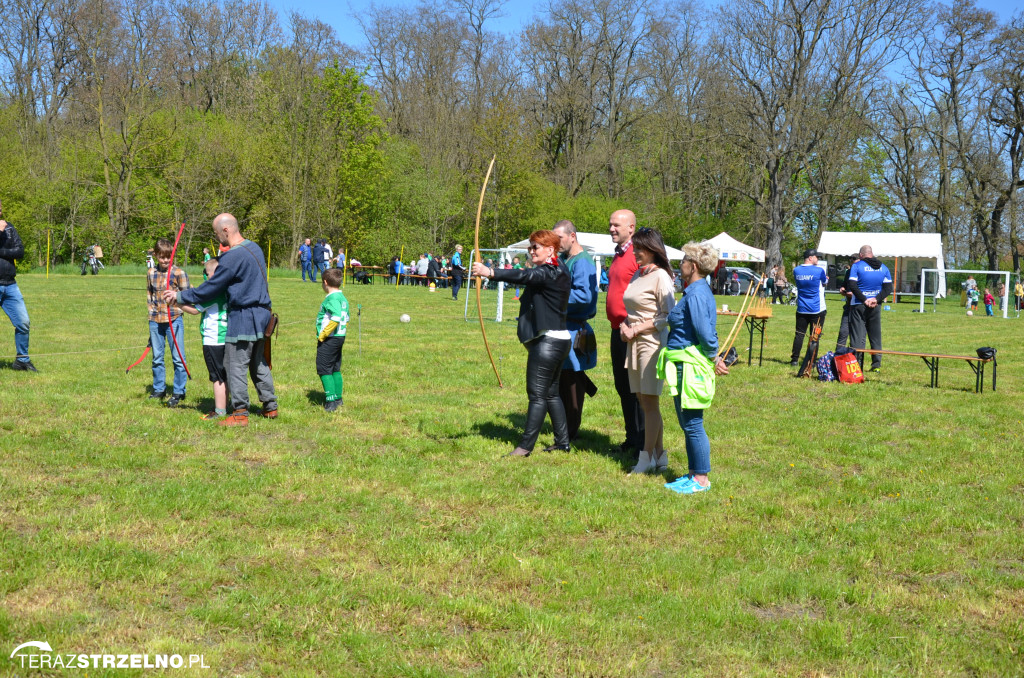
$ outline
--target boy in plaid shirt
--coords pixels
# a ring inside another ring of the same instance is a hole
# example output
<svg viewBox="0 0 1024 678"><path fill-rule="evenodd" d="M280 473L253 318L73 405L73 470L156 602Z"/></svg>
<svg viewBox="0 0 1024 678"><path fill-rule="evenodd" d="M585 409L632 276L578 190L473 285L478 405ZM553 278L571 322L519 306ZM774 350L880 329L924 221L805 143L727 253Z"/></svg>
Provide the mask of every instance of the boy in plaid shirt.
<svg viewBox="0 0 1024 678"><path fill-rule="evenodd" d="M168 277L168 267L170 267L170 289L175 292L190 288L188 276L182 268L171 265L173 245L169 240L160 238L154 247L157 264L147 272L147 294L152 362L153 383L151 399L163 399L166 393L166 380L164 355L165 343L169 345L174 368L172 397L166 403L168 407L176 407L184 399L188 377L184 363L184 328L181 309L164 302L162 295L166 288ZM174 347L169 329L172 324L178 348Z"/></svg>

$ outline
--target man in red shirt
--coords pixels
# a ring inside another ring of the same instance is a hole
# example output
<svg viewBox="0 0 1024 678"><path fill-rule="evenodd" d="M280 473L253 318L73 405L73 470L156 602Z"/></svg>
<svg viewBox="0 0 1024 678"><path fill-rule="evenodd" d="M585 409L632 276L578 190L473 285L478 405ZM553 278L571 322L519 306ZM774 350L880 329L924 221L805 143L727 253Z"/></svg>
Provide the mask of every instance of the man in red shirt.
<svg viewBox="0 0 1024 678"><path fill-rule="evenodd" d="M636 226L636 217L632 211L623 209L613 213L610 218L609 231L616 248L608 270L608 285L606 299L606 313L611 326L610 351L615 387L620 399L625 424L626 440L619 446L622 451L640 451L644 442L644 417L635 393L631 392L627 370L625 366L627 345L620 335L620 325L627 317L623 297L633 275L638 269L631 242Z"/></svg>

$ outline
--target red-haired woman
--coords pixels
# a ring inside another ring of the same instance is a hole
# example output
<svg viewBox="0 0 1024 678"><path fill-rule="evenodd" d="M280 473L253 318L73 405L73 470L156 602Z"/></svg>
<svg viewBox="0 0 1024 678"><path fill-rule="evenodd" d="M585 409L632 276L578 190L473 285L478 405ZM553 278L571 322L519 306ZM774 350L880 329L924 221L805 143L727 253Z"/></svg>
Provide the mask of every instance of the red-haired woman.
<svg viewBox="0 0 1024 678"><path fill-rule="evenodd" d="M510 456L530 457L546 414L550 414L555 437L554 444L546 450L569 450L569 437L564 407L559 395L558 382L562 364L570 349L570 335L566 327L566 313L571 287L571 279L564 265L557 259L560 243L558 235L547 229L530 234L528 252L533 267L525 269L495 269L480 263L473 263L472 274L525 287L520 297L521 305L517 329L518 338L528 351L526 386L529 403L525 428L519 443Z"/></svg>

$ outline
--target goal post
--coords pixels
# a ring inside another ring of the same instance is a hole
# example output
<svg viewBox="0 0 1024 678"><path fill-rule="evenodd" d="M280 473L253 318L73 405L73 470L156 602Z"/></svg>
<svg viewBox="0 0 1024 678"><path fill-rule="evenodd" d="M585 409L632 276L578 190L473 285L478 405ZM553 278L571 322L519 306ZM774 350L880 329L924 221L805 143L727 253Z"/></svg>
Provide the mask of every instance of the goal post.
<svg viewBox="0 0 1024 678"><path fill-rule="evenodd" d="M919 312L924 313L925 296L931 296L933 300L933 312L935 312L935 305L936 293L926 294L928 287L928 273L947 275L953 273L961 273L1000 277L1004 279L1004 293L1001 298L1002 318L1008 318L1009 298L1011 289L1010 280L1012 273L1008 271L959 269L943 269L929 268L921 270L922 278L920 293Z"/></svg>

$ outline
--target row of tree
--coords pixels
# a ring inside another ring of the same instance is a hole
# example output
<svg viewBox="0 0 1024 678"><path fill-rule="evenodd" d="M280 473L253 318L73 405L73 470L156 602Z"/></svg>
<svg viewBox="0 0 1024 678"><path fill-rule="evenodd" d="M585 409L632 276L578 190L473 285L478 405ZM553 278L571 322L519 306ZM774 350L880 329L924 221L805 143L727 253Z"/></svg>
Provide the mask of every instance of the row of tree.
<svg viewBox="0 0 1024 678"><path fill-rule="evenodd" d="M32 252L30 264L42 264L49 232L55 260L67 259L94 241L104 244L114 262L142 259L144 250L185 222L184 248L194 256L209 242L209 221L221 210L236 213L250 237L270 246L276 263L293 263L303 237L326 237L370 264L386 261L404 244L409 251L447 251L472 236L477 194L489 158L498 155L495 178L485 204L481 246L500 246L565 217L587 230L604 230L610 211L627 206L674 244L726 231L767 249L769 264L792 258L824 229L939 232L951 261L998 268L1017 253L1024 154L1024 20L1019 16L1003 24L969 0L931 6L922 0L734 0L716 9L665 0L554 0L514 37L489 30L506 0L450 0L409 8L375 7L359 17L366 45L358 50L339 42L330 25L294 13L280 19L263 0L0 0L0 200Z"/></svg>

